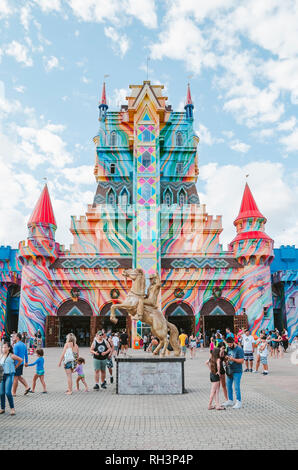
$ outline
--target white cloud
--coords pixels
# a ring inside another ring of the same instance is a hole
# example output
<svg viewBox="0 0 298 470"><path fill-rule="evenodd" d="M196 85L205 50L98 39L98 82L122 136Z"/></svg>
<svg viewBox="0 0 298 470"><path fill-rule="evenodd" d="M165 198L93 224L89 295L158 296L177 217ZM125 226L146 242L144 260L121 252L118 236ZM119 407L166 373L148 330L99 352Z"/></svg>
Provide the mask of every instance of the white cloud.
<svg viewBox="0 0 298 470"><path fill-rule="evenodd" d="M284 145L285 145L287 151L290 152L298 151L298 128L295 128L292 133L286 136L282 137L279 141Z"/></svg>
<svg viewBox="0 0 298 470"><path fill-rule="evenodd" d="M61 10L61 1L59 0L34 0L34 1L44 12L59 11Z"/></svg>
<svg viewBox="0 0 298 470"><path fill-rule="evenodd" d="M111 107L120 108L120 107L122 104L126 104L126 97L129 96L129 90L125 88L115 88L111 97L109 104Z"/></svg>
<svg viewBox="0 0 298 470"><path fill-rule="evenodd" d="M237 140L230 143L230 148L235 151L242 153L246 153L249 151L250 147L251 146L238 140Z"/></svg>
<svg viewBox="0 0 298 470"><path fill-rule="evenodd" d="M45 69L48 72L56 68L62 69L62 68L59 63L59 59L57 57L53 56L49 57L50 58L43 57Z"/></svg>
<svg viewBox="0 0 298 470"><path fill-rule="evenodd" d="M281 91L290 91L293 104L298 104L298 47L297 34L298 14L297 1L289 0L280 1L276 0L239 0L235 1L213 0L202 2L195 0L174 0L167 3L168 7L159 35L150 48L152 58L161 60L165 57L183 61L186 65L187 69L197 74L204 68L214 68L214 83L220 94L222 90L223 109L233 114L237 121L251 127L257 127L278 122L284 113L285 108Z"/></svg>
<svg viewBox="0 0 298 470"><path fill-rule="evenodd" d="M73 12L77 17L84 21L101 22L108 21L118 26L131 18L135 18L142 22L147 28L153 28L157 26L157 18L155 0L67 0L67 1Z"/></svg>
<svg viewBox="0 0 298 470"><path fill-rule="evenodd" d="M212 136L210 130L205 126L201 123L200 123L198 127L198 131L196 132L198 135L200 139L200 145L210 145L208 146L218 143L222 143L224 140L221 138L216 138Z"/></svg>
<svg viewBox="0 0 298 470"><path fill-rule="evenodd" d="M25 89L25 86L21 85L17 86L15 86L14 89L19 93L24 93Z"/></svg>
<svg viewBox="0 0 298 470"><path fill-rule="evenodd" d="M64 168L61 172L67 180L68 180L75 184L93 184L95 180L94 178L93 171L93 166L87 165L83 165L81 166L69 168Z"/></svg>
<svg viewBox="0 0 298 470"><path fill-rule="evenodd" d="M82 82L86 84L92 83L91 82L91 80L84 76L81 78L81 80Z"/></svg>
<svg viewBox="0 0 298 470"><path fill-rule="evenodd" d="M10 56L14 57L17 62L22 63L27 66L32 66L33 62L32 58L28 57L28 48L20 43L14 40L9 44L8 44L5 50L5 53Z"/></svg>
<svg viewBox="0 0 298 470"><path fill-rule="evenodd" d="M62 127L49 124L41 128L25 127L17 127L17 131L22 140L22 146L32 146L35 150L37 152L42 154L44 159L48 160L53 167L62 168L67 164L72 162L72 158L66 149L66 144L57 133L61 132Z"/></svg>
<svg viewBox="0 0 298 470"><path fill-rule="evenodd" d="M297 120L295 116L292 116L291 118L286 121L282 122L277 126L277 130L282 131L289 131L293 129L297 123Z"/></svg>
<svg viewBox="0 0 298 470"><path fill-rule="evenodd" d="M26 31L30 30L29 29L29 22L31 17L30 12L30 7L28 4L20 9L20 21Z"/></svg>
<svg viewBox="0 0 298 470"><path fill-rule="evenodd" d="M297 184L297 175L293 184L289 184L288 179L284 173L284 168L282 164L266 161L262 162L252 162L242 167L235 165L225 165L221 166L216 163L201 166L199 181L199 190L202 186L201 180L205 185L205 190L200 190L201 203L206 203L208 213L213 215L222 214L224 230L221 237L225 250L227 245L235 237L236 231L233 222L238 214L246 180L245 175L249 174L249 185L259 209L268 221L266 225L266 233L278 242L286 244L291 243L298 238L298 225L296 203L298 195Z"/></svg>
<svg viewBox="0 0 298 470"><path fill-rule="evenodd" d="M126 2L124 2L126 13L137 18L148 28L157 28L157 18L155 2L154 0L129 0Z"/></svg>
<svg viewBox="0 0 298 470"><path fill-rule="evenodd" d="M12 10L8 3L8 0L1 0L0 5L0 18L5 18L11 15L12 14Z"/></svg>
<svg viewBox="0 0 298 470"><path fill-rule="evenodd" d="M122 59L124 56L127 52L129 48L130 44L128 37L123 33L118 32L116 29L111 26L104 28L104 32L106 36L112 40L112 47L115 53L119 54Z"/></svg>

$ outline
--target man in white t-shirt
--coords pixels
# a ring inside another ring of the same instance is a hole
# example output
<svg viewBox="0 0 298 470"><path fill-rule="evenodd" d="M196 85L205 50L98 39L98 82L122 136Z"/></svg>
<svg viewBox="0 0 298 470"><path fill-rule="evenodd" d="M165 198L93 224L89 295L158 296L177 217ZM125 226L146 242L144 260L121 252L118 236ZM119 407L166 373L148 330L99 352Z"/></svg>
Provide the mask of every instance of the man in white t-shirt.
<svg viewBox="0 0 298 470"><path fill-rule="evenodd" d="M254 357L253 352L255 341L254 337L250 334L249 330L247 329L242 337L243 349L244 353L244 357L246 368L243 372L252 372L253 364Z"/></svg>

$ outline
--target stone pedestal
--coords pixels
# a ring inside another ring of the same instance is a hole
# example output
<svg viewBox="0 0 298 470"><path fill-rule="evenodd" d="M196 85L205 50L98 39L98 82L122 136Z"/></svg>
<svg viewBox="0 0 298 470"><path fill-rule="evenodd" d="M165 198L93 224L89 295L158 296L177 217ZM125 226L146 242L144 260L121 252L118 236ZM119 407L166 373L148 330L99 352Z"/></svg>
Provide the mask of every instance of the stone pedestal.
<svg viewBox="0 0 298 470"><path fill-rule="evenodd" d="M184 366L185 358L179 357L142 357L120 358L116 357L117 366L116 389L116 394L131 395L176 394L185 393L184 378Z"/></svg>

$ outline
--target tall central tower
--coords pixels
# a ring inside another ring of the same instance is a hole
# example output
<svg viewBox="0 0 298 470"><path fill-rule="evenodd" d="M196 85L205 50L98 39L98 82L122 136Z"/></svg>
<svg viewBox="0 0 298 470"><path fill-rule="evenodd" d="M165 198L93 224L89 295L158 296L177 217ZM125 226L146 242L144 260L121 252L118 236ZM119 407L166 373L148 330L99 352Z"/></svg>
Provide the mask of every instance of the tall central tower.
<svg viewBox="0 0 298 470"><path fill-rule="evenodd" d="M159 223L160 187L159 142L160 114L165 109L159 102L153 87L151 86L149 81L145 81L143 86L131 85L133 99L129 98L128 111L134 114L133 174L134 217L133 238L133 267L138 268L142 268L147 275L157 272L160 274L160 230Z"/></svg>

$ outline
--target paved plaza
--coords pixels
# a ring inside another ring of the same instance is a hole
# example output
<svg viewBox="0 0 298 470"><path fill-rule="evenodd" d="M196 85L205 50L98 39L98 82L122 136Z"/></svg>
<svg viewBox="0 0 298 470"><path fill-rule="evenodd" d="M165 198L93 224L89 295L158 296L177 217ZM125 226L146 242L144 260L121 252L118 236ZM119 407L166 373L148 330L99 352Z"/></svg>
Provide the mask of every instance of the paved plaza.
<svg viewBox="0 0 298 470"><path fill-rule="evenodd" d="M208 355L207 350L199 351L195 360L190 360L188 355L185 367L187 395L155 396L121 396L115 394L116 386L109 384L107 390L84 392L74 392L72 396L65 396L66 380L63 368L56 367L62 350L57 348L45 349L46 381L49 393L45 395L41 393L41 386L39 382L35 394L23 395L24 389L20 385L15 399L16 417L11 417L8 412L0 417L0 449L99 449L115 450L126 449L178 449L298 449L298 367L290 363L290 352L282 359L277 360L271 359L269 363L270 376L266 377L260 374L245 373L242 380L243 408L239 410L208 411L207 407L210 387L208 370L205 365ZM91 357L88 348L81 348L80 353L86 360L85 370L87 383L92 390L94 384ZM25 378L31 383L35 367L25 369ZM130 351L130 354L144 354L138 351ZM31 355L30 362L34 361Z"/></svg>

